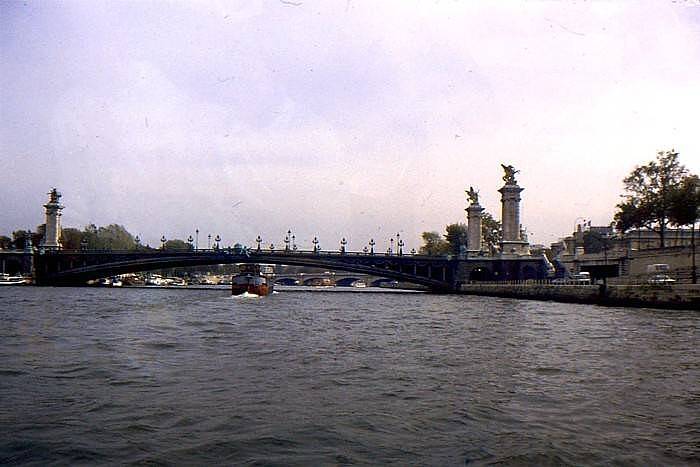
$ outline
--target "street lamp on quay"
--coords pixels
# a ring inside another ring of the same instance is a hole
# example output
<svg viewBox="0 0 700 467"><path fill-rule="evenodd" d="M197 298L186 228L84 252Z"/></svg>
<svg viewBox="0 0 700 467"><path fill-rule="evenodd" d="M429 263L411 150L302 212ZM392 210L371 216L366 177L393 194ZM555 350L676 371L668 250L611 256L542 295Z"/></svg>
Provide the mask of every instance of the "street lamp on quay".
<svg viewBox="0 0 700 467"><path fill-rule="evenodd" d="M287 234L284 240L285 246L285 252L289 252L290 250L291 232L291 230L288 230Z"/></svg>
<svg viewBox="0 0 700 467"><path fill-rule="evenodd" d="M189 244L190 249L192 248L193 238L191 235L189 235L187 240Z"/></svg>
<svg viewBox="0 0 700 467"><path fill-rule="evenodd" d="M165 249L166 237L163 235L161 238L161 249L163 250Z"/></svg>
<svg viewBox="0 0 700 467"><path fill-rule="evenodd" d="M344 236L340 242L341 247L340 248L340 252L343 256L344 255L346 251L346 247L347 241Z"/></svg>
<svg viewBox="0 0 700 467"><path fill-rule="evenodd" d="M211 249L211 236L212 238L211 234L208 234L208 244L207 248L208 250Z"/></svg>
<svg viewBox="0 0 700 467"><path fill-rule="evenodd" d="M136 249L138 250L140 245L140 236L138 235L136 235L135 240L136 245Z"/></svg>
<svg viewBox="0 0 700 467"><path fill-rule="evenodd" d="M221 240L220 235L217 234L214 240L215 240L215 248L218 250L220 247L220 242Z"/></svg>
<svg viewBox="0 0 700 467"><path fill-rule="evenodd" d="M257 245L257 251L260 252L261 250L261 245L262 239L260 235L258 235L255 241L256 241Z"/></svg>
<svg viewBox="0 0 700 467"><path fill-rule="evenodd" d="M316 235L312 241L313 245L314 245L313 250L314 253L318 253L319 251L319 245L318 247L319 241Z"/></svg>
<svg viewBox="0 0 700 467"><path fill-rule="evenodd" d="M198 249L198 242L199 230L198 227L195 231L195 251L199 250Z"/></svg>
<svg viewBox="0 0 700 467"><path fill-rule="evenodd" d="M374 255L374 247L376 243L372 237L369 242L370 250L370 255Z"/></svg>
<svg viewBox="0 0 700 467"><path fill-rule="evenodd" d="M390 238L390 246L388 251L389 255L392 255L393 251L394 239L392 238Z"/></svg>
<svg viewBox="0 0 700 467"><path fill-rule="evenodd" d="M297 251L298 248L295 241L295 235L292 235L292 249L293 251Z"/></svg>

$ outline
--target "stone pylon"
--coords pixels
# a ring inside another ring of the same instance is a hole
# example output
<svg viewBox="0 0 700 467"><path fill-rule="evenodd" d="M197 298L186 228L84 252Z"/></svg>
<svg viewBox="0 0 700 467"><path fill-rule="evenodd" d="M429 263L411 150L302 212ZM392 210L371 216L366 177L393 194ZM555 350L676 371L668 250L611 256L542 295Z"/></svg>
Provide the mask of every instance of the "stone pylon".
<svg viewBox="0 0 700 467"><path fill-rule="evenodd" d="M521 199L520 194L524 189L520 187L514 177L516 172L512 166L503 166L506 171L504 178L505 184L502 188L498 190L502 196L502 214L501 218L503 233L503 237L501 243L501 255L506 256L522 256L530 254L528 241L522 238L521 234L520 215L520 203Z"/></svg>
<svg viewBox="0 0 700 467"><path fill-rule="evenodd" d="M479 205L478 201L472 203L467 209L466 207L468 221L467 232L467 251L471 254L479 254L482 250L482 215L484 208Z"/></svg>
<svg viewBox="0 0 700 467"><path fill-rule="evenodd" d="M44 205L46 216L46 224L44 240L42 245L44 249L59 249L61 245L59 240L61 235L61 223L60 221L62 207L59 202L61 195L54 187L49 194L49 202Z"/></svg>

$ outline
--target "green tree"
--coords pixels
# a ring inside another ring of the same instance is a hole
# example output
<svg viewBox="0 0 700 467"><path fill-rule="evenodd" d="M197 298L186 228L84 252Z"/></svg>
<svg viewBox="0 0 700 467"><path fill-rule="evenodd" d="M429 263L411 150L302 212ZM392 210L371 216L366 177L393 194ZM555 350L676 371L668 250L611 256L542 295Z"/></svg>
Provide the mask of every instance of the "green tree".
<svg viewBox="0 0 700 467"><path fill-rule="evenodd" d="M134 237L123 226L116 224L111 224L105 227L98 227L93 224L86 226L82 233L82 237L81 241L85 241L87 249L110 250L130 250L136 248L136 243Z"/></svg>
<svg viewBox="0 0 700 467"><path fill-rule="evenodd" d="M691 237L692 259L691 280L693 284L697 284L697 277L695 251L695 225L700 219L700 178L696 175L691 175L684 178L677 190L673 194L670 215L671 223L680 226L691 225Z"/></svg>
<svg viewBox="0 0 700 467"><path fill-rule="evenodd" d="M438 232L433 231L431 232L422 232L423 245L419 249L420 254L436 256L441 255L446 255L450 249L450 244L445 240L442 237Z"/></svg>
<svg viewBox="0 0 700 467"><path fill-rule="evenodd" d="M12 240L11 238L1 234L0 239L0 250L4 250L11 249L12 247Z"/></svg>
<svg viewBox="0 0 700 467"><path fill-rule="evenodd" d="M679 227L687 225L694 227L694 224L698 222L700 206L700 178L696 175L690 175L683 178L680 184L671 194L671 205L669 214L670 222Z"/></svg>
<svg viewBox="0 0 700 467"><path fill-rule="evenodd" d="M452 254L461 254L462 246L466 246L468 237L467 232L467 225L462 223L448 224L446 227L445 241L449 244L449 252Z"/></svg>
<svg viewBox="0 0 700 467"><path fill-rule="evenodd" d="M673 150L658 153L656 159L642 166L636 167L623 181L626 193L623 202L617 205L618 211L615 216L618 225L625 227L637 224L656 231L659 235L661 248L665 246L665 234L670 221L669 217L672 203L672 193L687 173L686 169L679 161L679 154Z"/></svg>
<svg viewBox="0 0 700 467"><path fill-rule="evenodd" d="M22 249L26 247L27 241L30 235L30 232L25 230L17 230L12 233L13 241L14 248L18 249ZM31 238L33 247L38 247L43 236L35 232L31 232Z"/></svg>
<svg viewBox="0 0 700 467"><path fill-rule="evenodd" d="M484 244L484 248L492 255L495 254L502 239L502 227L501 222L493 218L491 214L484 211L481 222L482 238Z"/></svg>
<svg viewBox="0 0 700 467"><path fill-rule="evenodd" d="M81 243L83 236L83 234L79 229L67 227L62 229L60 241L63 249L81 249Z"/></svg>
<svg viewBox="0 0 700 467"><path fill-rule="evenodd" d="M194 248L191 244L179 239L174 239L172 240L168 240L165 242L164 249L169 250L191 250Z"/></svg>

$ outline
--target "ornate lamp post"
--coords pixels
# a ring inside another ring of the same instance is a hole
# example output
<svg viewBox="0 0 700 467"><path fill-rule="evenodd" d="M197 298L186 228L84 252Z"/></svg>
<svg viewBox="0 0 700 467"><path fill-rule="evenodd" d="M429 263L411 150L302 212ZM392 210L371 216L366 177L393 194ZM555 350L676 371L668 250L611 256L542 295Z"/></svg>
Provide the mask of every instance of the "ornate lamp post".
<svg viewBox="0 0 700 467"><path fill-rule="evenodd" d="M211 249L211 241L212 237L211 234L208 234L208 244L207 248L208 250Z"/></svg>
<svg viewBox="0 0 700 467"><path fill-rule="evenodd" d="M270 252L274 252L274 245L272 242L269 247L270 251Z"/></svg>
<svg viewBox="0 0 700 467"><path fill-rule="evenodd" d="M215 248L218 250L220 247L220 242L221 240L220 235L217 234L214 240L215 240Z"/></svg>
<svg viewBox="0 0 700 467"><path fill-rule="evenodd" d="M192 249L193 245L192 246L193 238L191 235L189 235L187 240L189 244L189 248Z"/></svg>
<svg viewBox="0 0 700 467"><path fill-rule="evenodd" d="M260 252L261 250L261 245L262 239L260 235L258 235L256 239L257 247L257 251Z"/></svg>
<svg viewBox="0 0 700 467"><path fill-rule="evenodd" d="M415 248L412 248L411 251L411 255L415 255L416 253L416 252Z"/></svg>
<svg viewBox="0 0 700 467"><path fill-rule="evenodd" d="M291 230L288 230L287 234L284 240L285 246L285 252L289 252L290 250L290 244Z"/></svg>
<svg viewBox="0 0 700 467"><path fill-rule="evenodd" d="M319 250L318 243L319 245L319 239L318 241L317 237L313 237L315 238L312 240L313 246L314 244L313 251L314 253L318 254Z"/></svg>
<svg viewBox="0 0 700 467"><path fill-rule="evenodd" d="M292 249L293 251L297 251L298 248L297 247L295 240L295 235L292 235Z"/></svg>
<svg viewBox="0 0 700 467"><path fill-rule="evenodd" d="M343 256L345 254L346 250L346 248L347 240L343 237L340 242L341 248L340 247L340 252Z"/></svg>
<svg viewBox="0 0 700 467"><path fill-rule="evenodd" d="M198 249L198 243L199 229L196 229L195 234L195 251L199 250Z"/></svg>
<svg viewBox="0 0 700 467"><path fill-rule="evenodd" d="M163 235L161 238L161 249L163 250L165 249L166 237Z"/></svg>
<svg viewBox="0 0 700 467"><path fill-rule="evenodd" d="M401 256L403 255L403 249L404 243L403 239L399 239L397 243L398 247L398 255Z"/></svg>
<svg viewBox="0 0 700 467"><path fill-rule="evenodd" d="M136 249L138 250L140 246L140 239L139 235L136 235L135 240L136 245ZM81 243L82 245L82 242Z"/></svg>
<svg viewBox="0 0 700 467"><path fill-rule="evenodd" d="M364 246L362 251L363 251L364 254L367 254L368 252L368 247L366 246Z"/></svg>
<svg viewBox="0 0 700 467"><path fill-rule="evenodd" d="M376 243L372 237L369 242L370 250L370 255L374 255L374 247Z"/></svg>
<svg viewBox="0 0 700 467"><path fill-rule="evenodd" d="M388 251L389 255L392 255L393 251L394 239L392 238L390 238L390 246Z"/></svg>

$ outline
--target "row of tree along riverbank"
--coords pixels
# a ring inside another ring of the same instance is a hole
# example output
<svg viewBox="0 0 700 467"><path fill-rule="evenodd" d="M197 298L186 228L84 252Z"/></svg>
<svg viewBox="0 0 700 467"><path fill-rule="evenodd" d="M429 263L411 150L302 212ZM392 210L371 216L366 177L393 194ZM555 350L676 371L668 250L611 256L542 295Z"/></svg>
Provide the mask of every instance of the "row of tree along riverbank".
<svg viewBox="0 0 700 467"><path fill-rule="evenodd" d="M465 294L536 300L605 305L609 306L642 307L700 310L700 285L694 284L654 285L565 285L542 283L470 283L461 285L459 292Z"/></svg>

